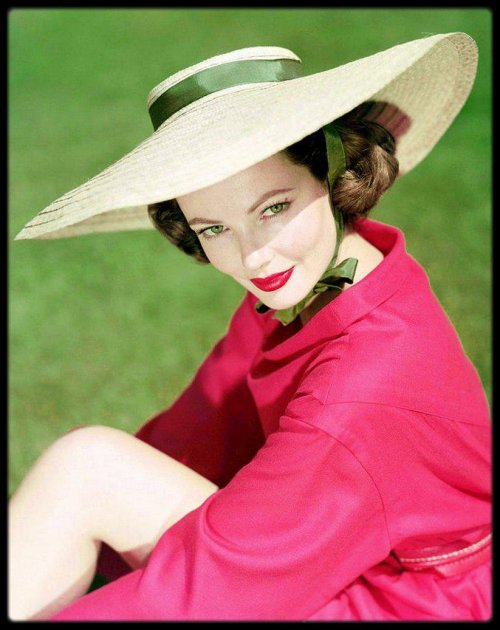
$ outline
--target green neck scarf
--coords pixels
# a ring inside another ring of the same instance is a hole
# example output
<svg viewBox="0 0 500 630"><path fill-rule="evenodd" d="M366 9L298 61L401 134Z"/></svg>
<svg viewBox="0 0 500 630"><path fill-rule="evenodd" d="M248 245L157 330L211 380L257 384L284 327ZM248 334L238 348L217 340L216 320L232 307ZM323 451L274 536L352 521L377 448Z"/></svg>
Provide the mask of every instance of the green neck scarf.
<svg viewBox="0 0 500 630"><path fill-rule="evenodd" d="M342 214L333 204L331 199L334 182L339 175L345 171L346 166L345 155L340 137L333 122L323 128L325 138L328 163L328 183L330 194L330 203L335 221L337 234L335 250L332 258L325 271L310 292L298 303L286 309L276 310L273 316L274 319L279 319L283 325L289 325L304 309L313 296L330 290L333 299L342 292L344 283L352 284L358 262L357 258L348 258L337 265L338 251L344 235L344 223ZM254 306L257 312L262 314L272 309L260 301Z"/></svg>

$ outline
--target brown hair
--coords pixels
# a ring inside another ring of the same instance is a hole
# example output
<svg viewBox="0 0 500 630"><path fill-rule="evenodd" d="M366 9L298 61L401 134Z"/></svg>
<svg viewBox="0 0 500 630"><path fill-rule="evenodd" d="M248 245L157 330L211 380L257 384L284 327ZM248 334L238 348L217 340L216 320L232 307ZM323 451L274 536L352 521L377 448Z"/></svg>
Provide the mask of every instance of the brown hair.
<svg viewBox="0 0 500 630"><path fill-rule="evenodd" d="M398 174L399 164L394 155L396 146L395 138L387 129L374 120L369 120L368 115L375 104L367 101L336 121L346 157L346 171L338 177L333 186L332 199L334 204L342 213L346 229L351 227L356 220L367 216L385 191L391 186ZM209 263L197 235L189 226L176 200L172 199L148 205L148 213L156 229L173 244L200 263ZM327 181L327 162L325 140L321 129L284 149L284 153L292 162L306 166L314 177L321 181Z"/></svg>

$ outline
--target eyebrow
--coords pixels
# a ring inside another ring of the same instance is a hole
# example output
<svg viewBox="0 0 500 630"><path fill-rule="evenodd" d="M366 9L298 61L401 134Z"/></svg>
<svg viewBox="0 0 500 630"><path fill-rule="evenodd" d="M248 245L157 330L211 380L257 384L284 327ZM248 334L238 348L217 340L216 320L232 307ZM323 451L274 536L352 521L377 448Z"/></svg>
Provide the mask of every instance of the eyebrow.
<svg viewBox="0 0 500 630"><path fill-rule="evenodd" d="M268 199L273 196L282 193L288 192L294 189L292 188L287 188L285 189L277 189L273 190L263 193L252 205L246 212L246 214L250 214L259 206ZM191 226L199 224L205 224L218 225L223 223L223 221L201 217L196 217L191 220L187 223Z"/></svg>

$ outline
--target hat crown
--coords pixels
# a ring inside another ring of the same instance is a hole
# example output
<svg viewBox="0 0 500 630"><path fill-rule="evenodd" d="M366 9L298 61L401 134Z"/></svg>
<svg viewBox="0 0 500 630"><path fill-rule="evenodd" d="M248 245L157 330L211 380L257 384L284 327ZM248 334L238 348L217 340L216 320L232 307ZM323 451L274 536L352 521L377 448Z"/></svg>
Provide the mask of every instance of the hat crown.
<svg viewBox="0 0 500 630"><path fill-rule="evenodd" d="M301 63L301 59L289 49L275 46L257 46L239 49L211 57L207 59L181 70L168 77L163 81L154 87L149 93L147 101L147 107L150 108L157 98L175 85L188 78L204 70L228 63L237 61L266 60L293 60Z"/></svg>

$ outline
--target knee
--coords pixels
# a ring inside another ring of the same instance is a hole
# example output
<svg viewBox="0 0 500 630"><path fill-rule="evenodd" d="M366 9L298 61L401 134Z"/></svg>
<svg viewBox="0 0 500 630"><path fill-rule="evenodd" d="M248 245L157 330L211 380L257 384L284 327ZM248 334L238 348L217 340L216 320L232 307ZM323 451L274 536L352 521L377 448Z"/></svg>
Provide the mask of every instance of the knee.
<svg viewBox="0 0 500 630"><path fill-rule="evenodd" d="M52 450L58 458L62 458L74 466L80 467L77 465L94 466L98 464L109 450L109 446L114 439L123 432L117 429L101 425L77 425L59 437L52 446Z"/></svg>
<svg viewBox="0 0 500 630"><path fill-rule="evenodd" d="M87 445L88 441L101 443L100 442L126 433L124 431L104 425L80 425L76 425L61 435L56 441L73 441L76 443L85 442Z"/></svg>
<svg viewBox="0 0 500 630"><path fill-rule="evenodd" d="M63 434L62 435L61 437L63 437L68 434L81 429L83 428L87 428L91 425L76 425Z"/></svg>

